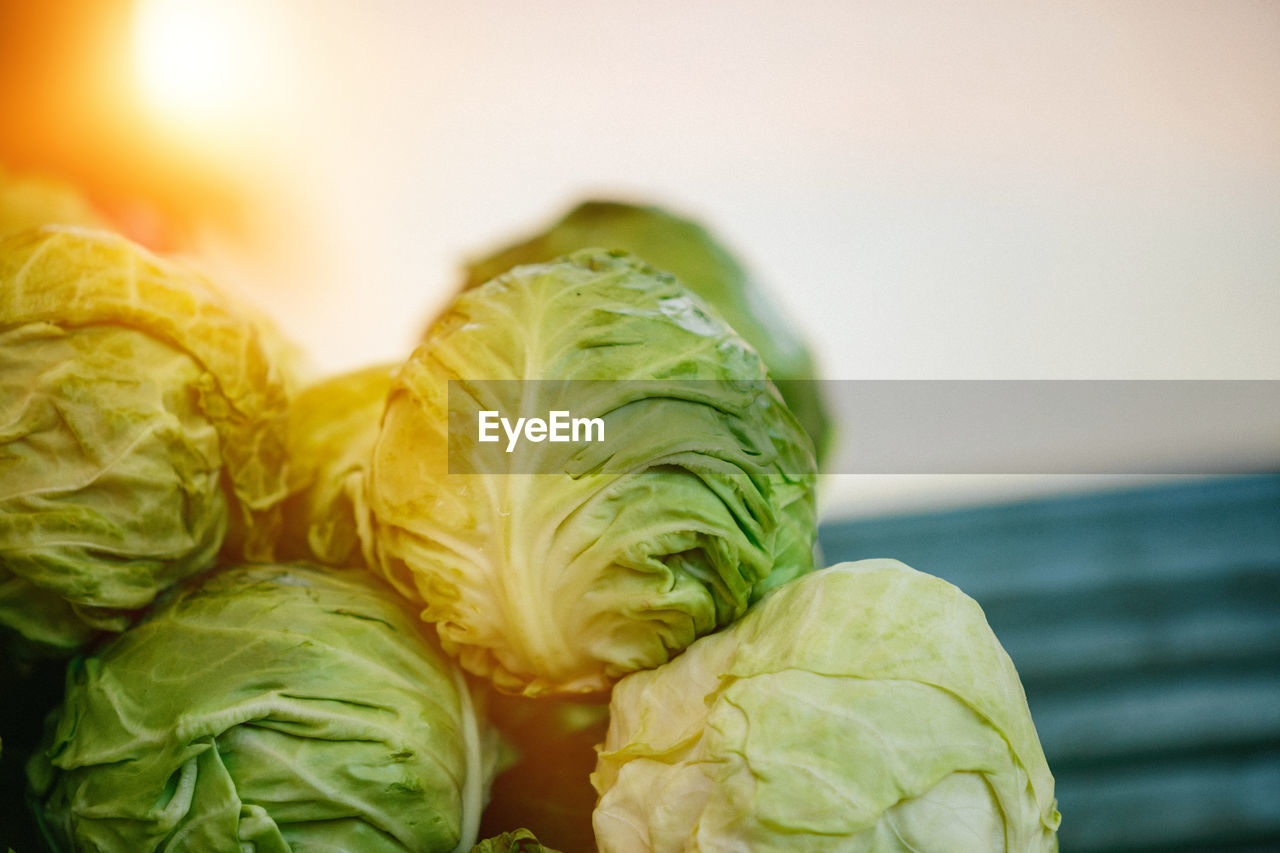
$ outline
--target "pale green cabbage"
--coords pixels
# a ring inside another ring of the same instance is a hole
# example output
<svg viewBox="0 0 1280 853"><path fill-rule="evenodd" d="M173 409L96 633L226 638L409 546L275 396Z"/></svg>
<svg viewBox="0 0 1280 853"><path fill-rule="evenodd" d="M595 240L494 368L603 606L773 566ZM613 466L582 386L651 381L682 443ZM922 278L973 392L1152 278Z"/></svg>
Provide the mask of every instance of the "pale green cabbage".
<svg viewBox="0 0 1280 853"><path fill-rule="evenodd" d="M159 590L210 565L222 543L227 524L227 500L219 484L222 465L218 437L191 392L203 373L190 357L137 331L92 326L72 333L47 323L31 323L0 332L0 523L0 619L32 639L55 644L89 627L123 629L130 610L147 606ZM46 602L49 614L31 606Z"/></svg>
<svg viewBox="0 0 1280 853"><path fill-rule="evenodd" d="M119 630L164 587L210 566L220 548L256 559L271 557L285 485L286 384L260 328L199 276L106 232L49 227L0 239L0 622L43 644L69 649L84 643L94 630Z"/></svg>
<svg viewBox="0 0 1280 853"><path fill-rule="evenodd" d="M397 853L468 850L475 841L479 815L498 752L461 674L401 599L368 572L261 564L229 568L199 583L182 584L144 621L69 668L65 701L52 719L47 741L27 766L38 818L55 851L92 850L107 853L342 850Z"/></svg>
<svg viewBox="0 0 1280 853"><path fill-rule="evenodd" d="M517 265L544 262L580 249L599 247L629 251L658 268L669 272L704 299L760 354L783 397L813 441L820 461L830 442L830 423L814 360L797 328L733 253L717 237L694 220L658 206L595 199L580 204L538 234L469 262L464 286L475 287Z"/></svg>
<svg viewBox="0 0 1280 853"><path fill-rule="evenodd" d="M388 366L375 366L327 378L303 389L294 399L289 412L288 448L289 470L289 497L283 506L283 528L276 552L283 558L313 560L328 565L361 565L370 563L371 519L364 486L370 457L390 388L393 370Z"/></svg>
<svg viewBox="0 0 1280 853"><path fill-rule="evenodd" d="M875 851L879 853L1026 853L1055 851L1058 820L1053 784L1015 668L991 631L979 606L953 586L891 560L867 560L811 573L774 591L731 628L700 640L667 666L625 677L612 691L610 728L592 779L601 797L593 819L601 853L636 851Z"/></svg>
<svg viewBox="0 0 1280 853"><path fill-rule="evenodd" d="M436 623L441 639L469 671L491 678L501 690L528 694L600 692L625 673L663 663L698 637L731 623L764 591L812 568L815 466L811 443L773 387L757 354L696 296L672 277L624 253L585 250L551 264L524 266L462 294L396 375L367 480L380 568L402 592L425 602L424 618ZM531 467L502 469L469 432L479 405L509 413L549 411L567 384L544 380L595 380L569 407L577 416L601 416L609 422L605 441L587 446L544 443L510 457ZM448 386L452 379L468 415L452 426Z"/></svg>

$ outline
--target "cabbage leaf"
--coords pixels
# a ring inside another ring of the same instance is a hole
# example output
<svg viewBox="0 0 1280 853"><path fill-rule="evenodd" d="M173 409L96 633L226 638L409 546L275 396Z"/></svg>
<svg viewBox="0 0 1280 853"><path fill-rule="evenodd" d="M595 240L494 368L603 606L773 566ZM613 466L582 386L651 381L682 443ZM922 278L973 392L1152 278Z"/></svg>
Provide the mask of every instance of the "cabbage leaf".
<svg viewBox="0 0 1280 853"><path fill-rule="evenodd" d="M533 833L525 829L520 829L510 832L506 832L480 842L472 849L471 853L556 853L558 852L541 844Z"/></svg>
<svg viewBox="0 0 1280 853"><path fill-rule="evenodd" d="M394 372L390 366L379 365L333 376L306 387L295 397L289 411L288 447L289 496L283 507L283 529L277 551L281 558L317 561L325 565L349 566L370 564L371 520L365 489L365 478Z"/></svg>

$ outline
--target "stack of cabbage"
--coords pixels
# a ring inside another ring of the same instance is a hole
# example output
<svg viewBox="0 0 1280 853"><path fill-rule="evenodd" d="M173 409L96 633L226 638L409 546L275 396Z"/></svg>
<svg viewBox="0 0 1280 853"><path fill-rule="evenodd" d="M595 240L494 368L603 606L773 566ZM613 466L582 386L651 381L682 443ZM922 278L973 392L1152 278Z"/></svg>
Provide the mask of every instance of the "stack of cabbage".
<svg viewBox="0 0 1280 853"><path fill-rule="evenodd" d="M404 362L325 379L294 395L267 331L196 276L108 234L49 227L0 240L0 617L24 648L72 650L64 697L27 765L30 804L52 851L452 851L480 850L649 851L684 850L1056 850L1053 786L1015 671L974 603L947 584L888 560L814 570L817 447L827 443L824 408L811 381L812 362L727 253L699 226L656 209L590 203L539 237L472 264L468 284ZM529 444L516 454L475 438L478 412L531 415L560 409L604 424L598 442Z"/></svg>

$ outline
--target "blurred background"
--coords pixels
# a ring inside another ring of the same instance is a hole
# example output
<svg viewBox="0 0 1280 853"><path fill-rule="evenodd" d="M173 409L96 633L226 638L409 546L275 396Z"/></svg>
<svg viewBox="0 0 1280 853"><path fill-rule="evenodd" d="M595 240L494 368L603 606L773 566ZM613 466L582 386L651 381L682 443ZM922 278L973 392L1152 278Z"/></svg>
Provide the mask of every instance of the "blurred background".
<svg viewBox="0 0 1280 853"><path fill-rule="evenodd" d="M0 0L0 169L66 182L126 233L157 249L196 255L222 285L260 304L308 352L318 374L403 358L429 317L453 295L463 260L541 227L586 196L656 202L701 220L741 255L806 335L828 379L1280 379L1280 5L1270 0L1123 2L739 2L559 3L282 0ZM823 486L824 544L831 558L894 555L960 583L980 598L1020 666L1063 792L1064 849L1207 849L1272 843L1280 832L1280 733L1272 723L1277 696L1280 488L1267 476L1224 483L1130 475L1041 475L832 475ZM1217 418L1172 452L1194 457L1242 442L1264 468L1278 458L1280 421ZM1106 432L1081 423L1074 441L1105 444ZM1184 825L1131 817L1180 813ZM1237 794L1263 804L1241 813Z"/></svg>
<svg viewBox="0 0 1280 853"><path fill-rule="evenodd" d="M491 0L469 3L309 0L0 0L0 165L70 180L134 236L157 247L199 254L225 288L246 292L301 343L322 373L403 357L429 316L453 294L461 261L542 226L586 195L659 202L701 220L742 256L808 337L829 379L1277 379L1280 370L1280 6L1272 2L963 2L648 3L641 7L566 0L549 7ZM826 512L840 517L1131 482L1128 478L868 476L832 479L824 493ZM1229 427L1204 437L1209 444L1240 440Z"/></svg>

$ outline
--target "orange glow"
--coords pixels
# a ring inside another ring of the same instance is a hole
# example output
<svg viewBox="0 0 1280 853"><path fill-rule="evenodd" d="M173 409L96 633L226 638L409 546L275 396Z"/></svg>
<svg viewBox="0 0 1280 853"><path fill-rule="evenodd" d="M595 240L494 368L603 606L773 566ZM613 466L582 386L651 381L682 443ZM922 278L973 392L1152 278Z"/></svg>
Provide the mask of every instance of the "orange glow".
<svg viewBox="0 0 1280 853"><path fill-rule="evenodd" d="M38 3L0 0L0 165L15 174L45 175L72 185L101 209L117 228L153 248L176 249L189 246L194 232L210 227L241 235L254 232L267 188L254 158L252 132L263 133L266 98L280 91L250 78L267 72L261 61L280 29L271 14L252 16L246 1L161 3L150 0L42 0ZM202 84L200 74L216 72Z"/></svg>

